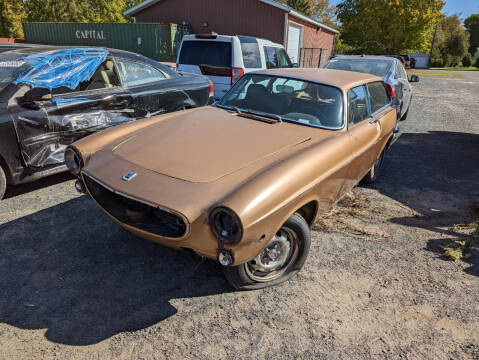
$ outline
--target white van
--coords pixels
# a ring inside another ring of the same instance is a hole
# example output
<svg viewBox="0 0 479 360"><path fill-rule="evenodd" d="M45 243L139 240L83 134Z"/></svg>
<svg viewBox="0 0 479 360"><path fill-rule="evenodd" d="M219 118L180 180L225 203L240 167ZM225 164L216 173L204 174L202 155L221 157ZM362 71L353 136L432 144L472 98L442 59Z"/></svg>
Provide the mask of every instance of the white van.
<svg viewBox="0 0 479 360"><path fill-rule="evenodd" d="M257 70L276 68L291 68L293 65L287 53L282 45L258 38L245 36L233 36L207 34L187 35L183 37L177 60L177 71L207 75L214 84L214 99L221 99L234 83L246 73Z"/></svg>

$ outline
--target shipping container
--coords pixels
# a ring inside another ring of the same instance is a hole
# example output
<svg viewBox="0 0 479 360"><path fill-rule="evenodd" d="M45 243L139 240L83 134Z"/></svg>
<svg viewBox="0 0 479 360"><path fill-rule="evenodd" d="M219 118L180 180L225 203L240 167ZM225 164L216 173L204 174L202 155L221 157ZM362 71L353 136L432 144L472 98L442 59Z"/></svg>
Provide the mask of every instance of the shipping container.
<svg viewBox="0 0 479 360"><path fill-rule="evenodd" d="M95 46L119 49L138 53L158 61L175 62L177 53L183 36L190 33L189 27L175 24L150 23L132 24L133 23L118 24L96 23L24 23L25 38L28 43L65 46Z"/></svg>

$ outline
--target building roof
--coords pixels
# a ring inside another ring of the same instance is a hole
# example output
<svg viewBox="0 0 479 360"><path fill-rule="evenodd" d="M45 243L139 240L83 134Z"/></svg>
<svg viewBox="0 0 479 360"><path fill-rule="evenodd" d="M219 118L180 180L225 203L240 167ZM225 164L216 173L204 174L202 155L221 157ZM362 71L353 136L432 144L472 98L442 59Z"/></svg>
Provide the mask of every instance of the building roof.
<svg viewBox="0 0 479 360"><path fill-rule="evenodd" d="M339 33L339 31L326 25L322 23L312 19L298 12L292 8L286 5L277 2L273 0L257 0L267 4L273 6L282 10L289 14L309 23L314 25L325 29L334 33ZM137 13L163 0L146 0L127 10L122 13L126 16L133 16Z"/></svg>
<svg viewBox="0 0 479 360"><path fill-rule="evenodd" d="M316 68L284 68L280 69L260 70L252 73L280 76L328 84L341 88L346 89L346 90L355 86L369 82L376 81L383 81L380 77L373 75L350 71Z"/></svg>

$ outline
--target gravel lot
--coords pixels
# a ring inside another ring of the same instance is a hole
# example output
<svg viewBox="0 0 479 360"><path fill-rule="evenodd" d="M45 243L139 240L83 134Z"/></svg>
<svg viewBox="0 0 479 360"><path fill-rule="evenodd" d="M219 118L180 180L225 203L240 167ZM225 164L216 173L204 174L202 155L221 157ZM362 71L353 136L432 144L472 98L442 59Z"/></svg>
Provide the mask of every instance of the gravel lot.
<svg viewBox="0 0 479 360"><path fill-rule="evenodd" d="M461 236L451 226L474 219L468 204L479 199L479 72L463 72L445 76L422 76L420 83L414 85L415 94L409 118L401 124L401 136L387 155L378 181L373 187L357 189L352 209L337 209L318 224L313 232L313 247L305 267L298 277L276 288L250 292L233 292L222 277L220 268L214 263L144 241L125 232L105 215L85 196L76 195L71 177L63 175L11 189L0 206L0 359L191 359L195 358L262 359L316 358L339 359L479 359L479 254L458 262L449 261L442 256L442 247Z"/></svg>

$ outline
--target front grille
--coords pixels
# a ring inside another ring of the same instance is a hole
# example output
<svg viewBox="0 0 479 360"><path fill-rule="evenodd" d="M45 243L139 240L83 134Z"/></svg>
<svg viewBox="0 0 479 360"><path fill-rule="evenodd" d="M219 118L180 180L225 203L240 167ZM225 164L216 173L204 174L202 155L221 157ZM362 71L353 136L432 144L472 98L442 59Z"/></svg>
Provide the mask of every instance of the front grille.
<svg viewBox="0 0 479 360"><path fill-rule="evenodd" d="M88 191L104 210L119 221L123 223L150 233L169 238L179 238L185 235L187 228L185 221L180 217L174 214L152 206L148 205L113 192L93 179L83 173L83 178Z"/></svg>

